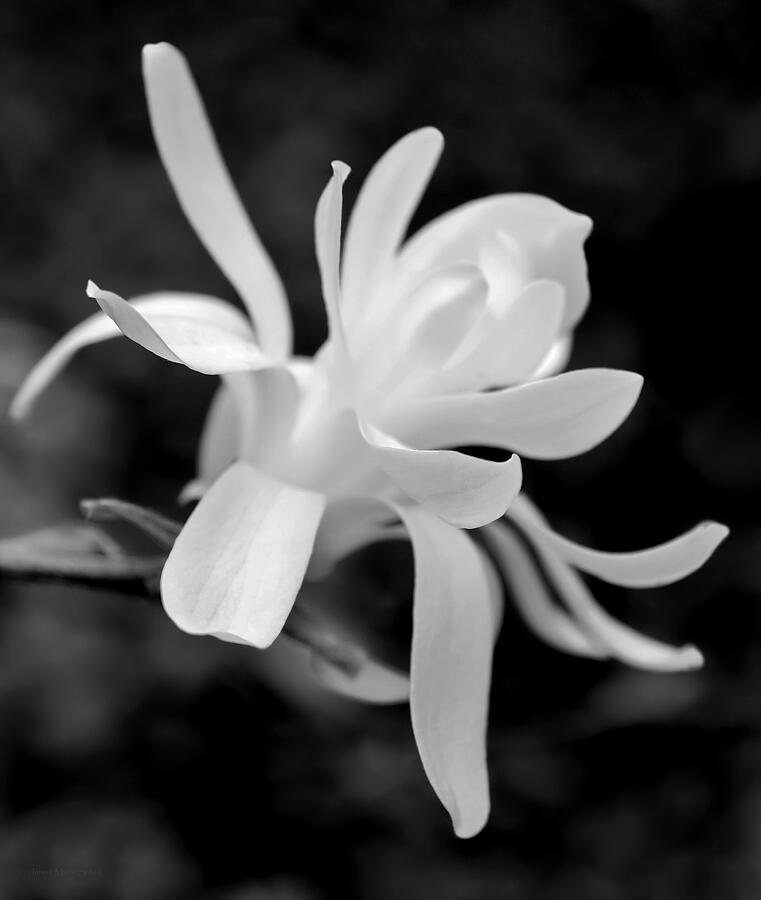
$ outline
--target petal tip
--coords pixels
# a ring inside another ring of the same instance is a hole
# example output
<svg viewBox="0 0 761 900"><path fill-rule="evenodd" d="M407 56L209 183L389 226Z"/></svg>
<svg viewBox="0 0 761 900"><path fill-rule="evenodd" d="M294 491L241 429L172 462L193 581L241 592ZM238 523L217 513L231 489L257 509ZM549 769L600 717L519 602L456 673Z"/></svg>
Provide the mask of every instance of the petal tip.
<svg viewBox="0 0 761 900"><path fill-rule="evenodd" d="M331 161L331 167L335 175L344 183L351 172L351 167L343 161L337 160Z"/></svg>
<svg viewBox="0 0 761 900"><path fill-rule="evenodd" d="M86 287L86 295L92 299L97 299L101 291L97 284L95 284L92 280L88 280Z"/></svg>

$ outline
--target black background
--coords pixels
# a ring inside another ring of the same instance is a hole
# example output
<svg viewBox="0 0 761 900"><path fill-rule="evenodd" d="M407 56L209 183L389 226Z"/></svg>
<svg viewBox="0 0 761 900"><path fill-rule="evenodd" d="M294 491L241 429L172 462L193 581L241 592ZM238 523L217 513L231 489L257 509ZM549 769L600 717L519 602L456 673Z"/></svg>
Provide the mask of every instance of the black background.
<svg viewBox="0 0 761 900"><path fill-rule="evenodd" d="M707 517L727 522L734 533L701 574L661 591L595 590L614 612L658 637L699 643L708 660L702 673L660 677L561 656L535 642L510 610L497 649L489 749L494 808L488 829L471 842L457 842L419 767L404 708L374 709L328 699L291 676L288 662L179 633L158 611L138 602L70 589L4 585L0 610L0 897L219 898L226 900L580 898L755 898L761 895L761 623L758 610L761 585L761 431L757 409L757 282L761 156L761 11L755 3L680 0L593 2L389 2L71 3L30 0L0 7L0 390L4 407L35 358L93 308L83 291L88 277L126 296L164 288L233 295L181 216L152 144L140 81L140 46L159 39L176 43L189 58L240 193L289 290L300 352L314 352L326 332L312 245L312 210L335 157L353 165L346 206L375 158L407 130L430 123L444 131L448 146L415 223L477 196L513 190L543 192L596 221L587 247L593 303L578 331L572 364L633 368L647 379L637 411L612 439L578 460L526 464L527 484L557 527L598 547L632 549L661 541ZM116 495L166 510L193 470L194 448L214 382L113 341L81 355L44 397L28 424L0 430L0 527L8 535L73 516L80 496ZM401 548L352 560L326 589L351 595L370 616L410 598L409 558Z"/></svg>

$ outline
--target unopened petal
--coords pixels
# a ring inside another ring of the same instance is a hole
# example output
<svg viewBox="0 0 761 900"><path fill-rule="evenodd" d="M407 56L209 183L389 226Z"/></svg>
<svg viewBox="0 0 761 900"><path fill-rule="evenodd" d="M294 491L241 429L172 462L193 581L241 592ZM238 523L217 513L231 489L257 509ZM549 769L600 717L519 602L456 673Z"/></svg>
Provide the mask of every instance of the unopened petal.
<svg viewBox="0 0 761 900"><path fill-rule="evenodd" d="M498 563L503 576L512 589L512 599L526 624L536 636L549 645L559 650L573 655L595 658L603 658L610 655L603 645L588 635L553 599L530 554L519 539L505 525L495 523L483 529L481 533L494 558Z"/></svg>
<svg viewBox="0 0 761 900"><path fill-rule="evenodd" d="M415 446L445 446L482 445L508 448L522 455L539 459L565 458L585 452L598 444L618 428L631 412L641 389L642 379L639 374L611 369L584 369L494 392L453 394L400 402L384 421L384 427Z"/></svg>
<svg viewBox="0 0 761 900"><path fill-rule="evenodd" d="M379 464L403 492L452 525L463 528L477 528L502 516L520 491L522 479L520 459L514 455L504 462L484 460L451 450L417 450L404 445L368 422L361 424L361 430Z"/></svg>
<svg viewBox="0 0 761 900"><path fill-rule="evenodd" d="M285 359L291 348L291 321L286 296L280 279L242 205L221 155L195 83L184 57L177 49L166 43L145 45L143 56L143 71L151 123L159 153L183 211L205 247L238 292L255 323L260 346L275 359Z"/></svg>
<svg viewBox="0 0 761 900"><path fill-rule="evenodd" d="M184 315L165 315L151 310L143 312L116 294L101 289L92 282L88 282L87 294L97 301L101 308L117 325L122 333L151 352L169 361L183 364L196 371L206 374L219 374L237 371L248 371L273 366L273 361L262 352L251 336L243 336L239 330L228 328L228 307L222 316L198 315L189 303Z"/></svg>
<svg viewBox="0 0 761 900"><path fill-rule="evenodd" d="M574 213L546 197L528 194L503 194L484 198L467 203L448 212L426 225L405 244L400 255L400 265L410 272L418 272L438 266L453 259L475 260L485 242L500 231L511 237L526 256L528 278L556 280L565 287L566 305L563 324L564 331L572 328L583 314L589 299L589 290L583 245L591 229L591 220L586 216Z"/></svg>
<svg viewBox="0 0 761 900"><path fill-rule="evenodd" d="M670 584L688 576L702 566L728 534L726 526L713 522L704 522L685 533L665 543L641 551L612 553L593 550L562 537L549 528L537 511L525 496L521 496L511 508L510 517L530 530L560 557L577 568L612 584L635 588L655 587Z"/></svg>
<svg viewBox="0 0 761 900"><path fill-rule="evenodd" d="M322 495L288 486L243 463L236 463L227 470L205 494L183 528L167 560L161 579L161 595L166 612L181 629L192 634L222 634L233 635L258 647L268 646L279 634L290 611L304 576L325 502Z"/></svg>
<svg viewBox="0 0 761 900"><path fill-rule="evenodd" d="M495 625L490 582L480 552L465 532L448 525L421 507L399 506L394 507L407 528L413 545L415 572L411 666L411 712L413 729L424 769L439 798L450 813L456 834L462 838L475 835L485 824L489 811L489 791L486 758L486 737L493 637Z"/></svg>

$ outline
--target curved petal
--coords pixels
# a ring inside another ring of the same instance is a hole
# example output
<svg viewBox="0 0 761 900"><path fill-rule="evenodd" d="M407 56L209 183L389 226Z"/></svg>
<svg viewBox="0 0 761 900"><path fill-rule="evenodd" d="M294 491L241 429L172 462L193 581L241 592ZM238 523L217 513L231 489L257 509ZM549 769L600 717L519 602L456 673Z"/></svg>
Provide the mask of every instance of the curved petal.
<svg viewBox="0 0 761 900"><path fill-rule="evenodd" d="M535 542L536 549L546 568L547 572L569 609L587 631L615 657L631 666L656 671L684 671L702 667L703 657L699 650L691 645L676 647L644 635L612 617L598 604L578 574L550 550L546 549L542 542Z"/></svg>
<svg viewBox="0 0 761 900"><path fill-rule="evenodd" d="M520 490L522 479L521 460L515 455L503 462L484 460L451 450L418 450L405 446L369 423L361 422L360 427L379 464L401 490L448 523L463 528L476 528L493 521L503 515Z"/></svg>
<svg viewBox="0 0 761 900"><path fill-rule="evenodd" d="M402 518L411 538L415 564L411 666L411 713L413 729L424 769L439 798L450 814L458 837L469 837L481 830L489 815L489 792L485 745L495 620L490 581L479 550L466 533L447 524L420 507L394 505L395 512Z"/></svg>
<svg viewBox="0 0 761 900"><path fill-rule="evenodd" d="M424 226L404 245L399 258L400 264L407 272L416 273L438 266L452 259L475 260L484 241L498 232L506 233L526 255L529 278L559 281L566 290L566 306L562 330L571 329L584 313L589 297L589 290L583 245L592 227L591 220L586 216L572 212L546 197L528 194L504 194L484 198L467 203L448 212Z"/></svg>
<svg viewBox="0 0 761 900"><path fill-rule="evenodd" d="M240 201L219 150L198 91L185 59L177 49L166 43L146 45L143 52L143 71L150 118L156 143L163 163L183 211L207 250L242 298L257 328L258 341L262 348L275 359L284 359L291 350L292 331L286 295L279 277Z"/></svg>
<svg viewBox="0 0 761 900"><path fill-rule="evenodd" d="M567 366L570 359L573 346L573 338L571 332L567 334L555 341L549 350L546 356L541 362L537 369L531 373L528 380L536 381L541 380L559 373Z"/></svg>
<svg viewBox="0 0 761 900"><path fill-rule="evenodd" d="M400 402L384 419L383 426L411 444L430 447L476 445L504 447L526 456L541 459L564 458L585 452L598 444L619 427L629 414L636 401L642 386L642 376L630 372L601 368L579 370L494 392L453 394Z"/></svg>
<svg viewBox="0 0 761 900"><path fill-rule="evenodd" d="M223 474L206 493L185 524L165 564L161 579L162 601L168 616L187 633L231 635L259 647L268 646L279 634L290 611L304 576L325 502L323 495L282 484L246 464L236 463Z"/></svg>
<svg viewBox="0 0 761 900"><path fill-rule="evenodd" d="M373 704L391 704L407 702L410 695L410 680L406 674L369 658L364 661L356 675L351 675L334 665L323 656L312 653L311 658L312 671L318 681L335 692L350 698Z"/></svg>
<svg viewBox="0 0 761 900"><path fill-rule="evenodd" d="M449 363L450 377L445 383L462 388L477 389L510 385L527 380L547 356L559 332L565 305L563 287L555 281L533 281L526 286L496 319L490 310L480 325L481 334L467 357L460 361L456 357Z"/></svg>
<svg viewBox="0 0 761 900"><path fill-rule="evenodd" d="M520 496L510 510L509 516L533 534L566 562L609 583L634 588L642 588L666 585L685 578L703 565L729 533L725 526L715 522L704 522L678 537L660 545L639 551L613 553L593 550L566 539L550 529L542 517L525 496Z"/></svg>
<svg viewBox="0 0 761 900"><path fill-rule="evenodd" d="M123 335L118 325L100 310L78 324L59 340L31 370L13 400L10 411L12 417L19 418L27 414L37 397L57 375L78 351L94 344ZM130 304L142 315L166 317L190 317L223 327L243 338L249 336L253 339L250 327L241 312L225 301L207 295L175 292L163 292L136 297Z"/></svg>
<svg viewBox="0 0 761 900"><path fill-rule="evenodd" d="M345 163L335 160L332 164L333 174L318 202L315 215L315 232L316 252L321 278L322 290L327 314L329 330L329 338L340 358L339 363L348 363L348 354L342 321L340 271L341 226L342 216L342 187L351 170Z"/></svg>
<svg viewBox="0 0 761 900"><path fill-rule="evenodd" d="M374 296L383 280L440 156L444 139L438 129L426 127L408 134L393 145L376 163L362 185L347 227L342 273L345 304L344 316L349 329L367 319L373 299L382 304L383 298Z"/></svg>
<svg viewBox="0 0 761 900"><path fill-rule="evenodd" d="M201 481L210 483L220 475L237 457L240 437L240 428L235 400L230 387L223 383L218 388L213 398L205 420L200 440L197 461L197 474Z"/></svg>
<svg viewBox="0 0 761 900"><path fill-rule="evenodd" d="M549 645L561 651L574 655L595 658L604 658L610 655L602 644L591 637L559 606L554 602L531 556L520 541L509 529L498 523L494 523L483 529L481 533L499 566L503 576L512 589L512 598L525 623L536 636Z"/></svg>
<svg viewBox="0 0 761 900"><path fill-rule="evenodd" d="M203 374L219 374L237 371L248 371L273 366L273 361L263 354L251 337L243 336L238 329L229 329L227 320L229 309L225 309L224 317L215 318L209 315L196 316L194 306L188 304L184 314L164 315L153 310L142 312L117 294L102 290L92 282L88 282L87 294L97 301L101 308L117 325L123 334L149 351L169 361L183 364Z"/></svg>

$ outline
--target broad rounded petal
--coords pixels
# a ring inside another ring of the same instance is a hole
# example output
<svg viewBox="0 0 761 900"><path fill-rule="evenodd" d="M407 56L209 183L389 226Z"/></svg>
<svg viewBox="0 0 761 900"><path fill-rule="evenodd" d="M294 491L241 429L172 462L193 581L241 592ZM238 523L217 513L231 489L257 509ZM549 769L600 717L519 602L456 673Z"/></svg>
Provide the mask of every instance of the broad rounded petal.
<svg viewBox="0 0 761 900"><path fill-rule="evenodd" d="M14 398L10 410L11 417L19 418L27 414L37 397L57 375L78 351L99 342L121 336L122 333L116 323L99 310L72 329L48 351L30 372ZM250 327L240 312L229 304L216 298L200 294L162 292L135 298L130 304L139 312L147 315L170 316L193 316L210 320L224 321L226 327L241 335L251 334Z"/></svg>
<svg viewBox="0 0 761 900"><path fill-rule="evenodd" d="M369 658L365 660L357 674L351 675L330 662L323 656L311 653L311 663L313 672L318 681L335 692L347 697L369 703L380 704L391 704L407 702L410 695L410 680L406 674Z"/></svg>
<svg viewBox="0 0 761 900"><path fill-rule="evenodd" d="M609 583L634 588L642 588L666 585L682 579L700 568L730 532L725 526L715 522L704 522L682 535L663 544L640 551L612 553L593 550L566 539L550 529L526 497L520 496L510 511L509 516L529 530L561 558L576 567Z"/></svg>
<svg viewBox="0 0 761 900"><path fill-rule="evenodd" d="M238 329L228 328L228 308L223 315L216 319L207 314L195 316L193 306L188 304L184 315L164 314L154 311L141 311L118 295L101 289L92 282L88 282L87 294L97 301L101 308L117 325L124 335L155 354L169 361L183 364L203 374L218 374L237 371L248 371L273 366L273 361L262 353L252 337L242 336Z"/></svg>
<svg viewBox="0 0 761 900"><path fill-rule="evenodd" d="M676 647L644 635L612 617L599 605L576 571L540 542L535 542L536 549L546 568L548 575L570 610L584 628L617 659L634 667L657 671L684 671L702 667L703 657L699 650L691 645Z"/></svg>
<svg viewBox="0 0 761 900"><path fill-rule="evenodd" d="M366 318L369 304L374 300L382 304L383 298L375 295L404 236L409 223L441 154L444 138L436 128L426 127L408 134L392 146L377 162L363 183L347 227L342 274L346 321L350 328Z"/></svg>
<svg viewBox="0 0 761 900"><path fill-rule="evenodd" d="M220 153L198 91L185 59L177 49L166 43L146 45L143 52L143 70L151 124L159 153L183 211L207 250L239 293L256 325L259 345L274 359L284 359L290 351L292 330L287 300L281 281L242 205Z"/></svg>
<svg viewBox="0 0 761 900"><path fill-rule="evenodd" d="M451 815L456 834L462 838L475 835L484 825L489 815L489 791L486 758L486 737L495 619L490 578L485 569L482 554L466 533L449 525L421 507L394 506L408 530L412 542L415 565L410 703L413 729L424 768L434 790Z"/></svg>
<svg viewBox="0 0 761 900"><path fill-rule="evenodd" d="M463 528L476 528L493 521L503 515L520 490L522 479L521 460L515 455L503 462L488 461L450 450L417 450L404 445L368 422L360 423L361 431L381 466L400 489L439 517L453 525Z"/></svg>
<svg viewBox="0 0 761 900"><path fill-rule="evenodd" d="M316 253L321 276L322 290L327 314L329 329L329 338L339 354L344 358L340 362L346 362L346 345L342 320L340 270L342 203L342 187L351 170L345 163L335 160L332 164L333 174L318 202L315 215L315 233Z"/></svg>
<svg viewBox="0 0 761 900"><path fill-rule="evenodd" d="M401 402L384 418L383 426L415 446L446 446L481 445L509 448L522 455L539 459L565 458L582 453L597 445L619 427L629 414L636 401L642 386L642 377L635 373L609 369L583 369L493 392L454 394Z"/></svg>
<svg viewBox="0 0 761 900"><path fill-rule="evenodd" d="M474 389L511 385L527 380L547 356L559 332L565 305L563 287L555 281L533 281L526 286L496 319L490 311L483 317L480 337L466 359L460 360L455 357L448 366L453 384Z"/></svg>
<svg viewBox="0 0 761 900"><path fill-rule="evenodd" d="M407 538L406 531L396 522L396 518L382 502L368 498L351 497L335 501L326 508L316 536L312 555L306 575L308 580L318 580L324 577L332 570L336 563L351 553L371 544L383 541Z"/></svg>
<svg viewBox="0 0 761 900"><path fill-rule="evenodd" d="M405 244L400 255L400 263L407 272L413 273L436 267L451 259L474 260L485 241L498 232L508 234L522 250L528 262L528 277L535 279L547 279L560 282L566 290L566 306L563 324L563 330L571 329L584 313L589 297L587 270L583 245L593 225L588 217L570 211L546 197L528 194L505 194L483 198L453 209L426 225Z"/></svg>
<svg viewBox="0 0 761 900"><path fill-rule="evenodd" d="M604 646L587 634L553 599L531 556L518 537L502 524L495 523L482 530L481 534L499 566L503 576L512 589L512 599L526 624L536 636L549 645L563 652L584 657L603 658L610 655Z"/></svg>
<svg viewBox="0 0 761 900"><path fill-rule="evenodd" d="M258 647L268 646L279 634L290 611L304 576L325 502L323 495L282 484L246 464L236 463L227 470L205 494L183 528L165 564L161 579L162 602L168 615L184 631L194 634L220 634L233 635Z"/></svg>

